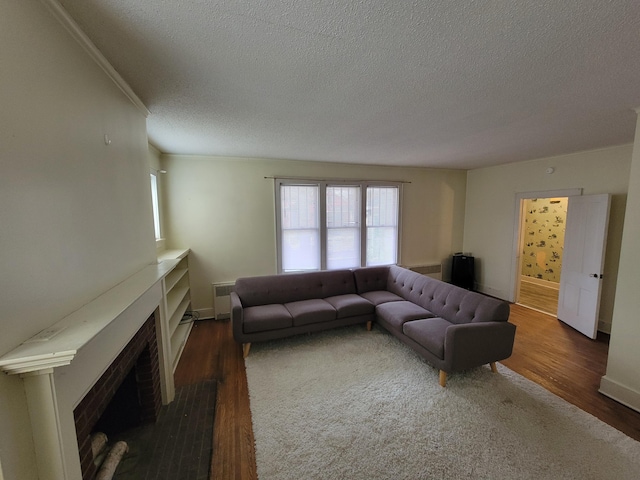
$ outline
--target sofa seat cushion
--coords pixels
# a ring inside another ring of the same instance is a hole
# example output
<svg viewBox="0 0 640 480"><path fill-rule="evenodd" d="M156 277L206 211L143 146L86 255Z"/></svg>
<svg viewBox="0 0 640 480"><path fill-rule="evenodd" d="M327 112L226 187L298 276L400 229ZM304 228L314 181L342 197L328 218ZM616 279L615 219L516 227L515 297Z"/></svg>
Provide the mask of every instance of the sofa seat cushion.
<svg viewBox="0 0 640 480"><path fill-rule="evenodd" d="M341 318L364 315L373 314L375 310L375 306L369 301L356 294L344 294L325 298L324 300L333 306L337 313L337 318Z"/></svg>
<svg viewBox="0 0 640 480"><path fill-rule="evenodd" d="M446 331L448 327L452 325L452 323L442 318L437 317L427 319L411 321L403 324L403 333L410 338L441 359L444 359L444 346Z"/></svg>
<svg viewBox="0 0 640 480"><path fill-rule="evenodd" d="M396 328L401 330L404 323L412 320L430 318L435 316L431 312L411 302L402 300L402 301L389 302L381 304L376 307L376 312L377 316Z"/></svg>
<svg viewBox="0 0 640 480"><path fill-rule="evenodd" d="M252 307L248 307L243 310L243 329L245 333L254 333L269 330L273 330L285 328L289 328L293 326L293 320L291 315L287 309L281 304L271 304Z"/></svg>
<svg viewBox="0 0 640 480"><path fill-rule="evenodd" d="M336 309L329 303L323 299L310 299L287 303L283 304L291 315L293 322L293 326L299 326L330 321L336 319Z"/></svg>
<svg viewBox="0 0 640 480"><path fill-rule="evenodd" d="M376 306L383 303L399 301L403 301L403 298L395 294L385 290L377 290L361 293L360 296L364 298Z"/></svg>

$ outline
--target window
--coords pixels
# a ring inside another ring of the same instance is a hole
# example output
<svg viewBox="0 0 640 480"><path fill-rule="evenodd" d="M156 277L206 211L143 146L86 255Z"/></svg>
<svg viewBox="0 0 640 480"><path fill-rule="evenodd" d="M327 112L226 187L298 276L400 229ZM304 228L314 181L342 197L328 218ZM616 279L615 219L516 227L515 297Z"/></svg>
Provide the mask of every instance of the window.
<svg viewBox="0 0 640 480"><path fill-rule="evenodd" d="M362 266L393 264L397 262L399 246L400 185L365 182L343 182L297 181L276 179L276 212L279 272L308 271L328 269L352 268Z"/></svg>
<svg viewBox="0 0 640 480"><path fill-rule="evenodd" d="M318 185L289 185L281 189L280 195L281 203L280 215L282 252L280 264L283 271L306 270L320 270L320 246L319 189Z"/></svg>
<svg viewBox="0 0 640 480"><path fill-rule="evenodd" d="M393 264L397 262L398 240L399 196L397 187L371 187L367 188L366 223L367 247L366 266Z"/></svg>
<svg viewBox="0 0 640 480"><path fill-rule="evenodd" d="M150 174L152 202L155 236L156 240L161 240L160 215L159 201L158 184L157 173L153 170Z"/></svg>
<svg viewBox="0 0 640 480"><path fill-rule="evenodd" d="M326 250L327 254L326 269L350 268L360 266L361 260L361 224L360 220L361 214L361 188L357 186L326 186L326 223L327 235Z"/></svg>

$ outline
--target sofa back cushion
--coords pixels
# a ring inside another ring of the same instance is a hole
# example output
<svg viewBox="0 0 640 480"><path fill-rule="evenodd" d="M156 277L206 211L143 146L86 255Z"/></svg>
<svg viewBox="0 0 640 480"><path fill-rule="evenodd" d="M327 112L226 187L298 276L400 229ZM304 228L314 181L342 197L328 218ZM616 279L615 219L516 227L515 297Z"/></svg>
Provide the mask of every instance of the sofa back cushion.
<svg viewBox="0 0 640 480"><path fill-rule="evenodd" d="M423 307L437 316L457 324L488 321L507 321L509 317L509 303L461 288L417 273L397 266L390 266L386 289L396 294Z"/></svg>
<svg viewBox="0 0 640 480"><path fill-rule="evenodd" d="M407 300L426 308L421 301L424 292L427 286L427 282L430 278L405 268L393 265L389 269L387 283L387 290L402 297Z"/></svg>
<svg viewBox="0 0 640 480"><path fill-rule="evenodd" d="M389 266L375 266L373 267L367 267L357 268L353 270L353 273L358 294L360 294L372 291L376 291L387 290L387 282L389 274Z"/></svg>
<svg viewBox="0 0 640 480"><path fill-rule="evenodd" d="M244 307L272 304L278 304L355 293L356 289L353 273L349 270L334 270L303 273L298 273L239 278L236 282L234 290L238 295Z"/></svg>

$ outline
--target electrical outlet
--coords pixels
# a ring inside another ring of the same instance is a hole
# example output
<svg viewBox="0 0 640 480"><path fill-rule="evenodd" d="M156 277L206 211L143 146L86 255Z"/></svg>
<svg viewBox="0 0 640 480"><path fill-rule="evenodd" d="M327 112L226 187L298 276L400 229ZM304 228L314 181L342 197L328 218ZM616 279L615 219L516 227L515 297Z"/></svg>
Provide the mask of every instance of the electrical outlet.
<svg viewBox="0 0 640 480"><path fill-rule="evenodd" d="M36 335L25 342L26 343L44 342L50 340L66 328L64 327L58 327L54 326L46 329L40 332Z"/></svg>

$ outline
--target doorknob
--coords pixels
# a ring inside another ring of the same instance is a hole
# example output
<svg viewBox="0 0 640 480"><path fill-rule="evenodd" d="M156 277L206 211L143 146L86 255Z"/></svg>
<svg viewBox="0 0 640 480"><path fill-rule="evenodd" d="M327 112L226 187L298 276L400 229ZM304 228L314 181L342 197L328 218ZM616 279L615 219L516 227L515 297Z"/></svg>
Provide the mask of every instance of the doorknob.
<svg viewBox="0 0 640 480"><path fill-rule="evenodd" d="M603 276L601 273L600 275L596 274L589 274L589 277L598 278L602 279L603 277Z"/></svg>

